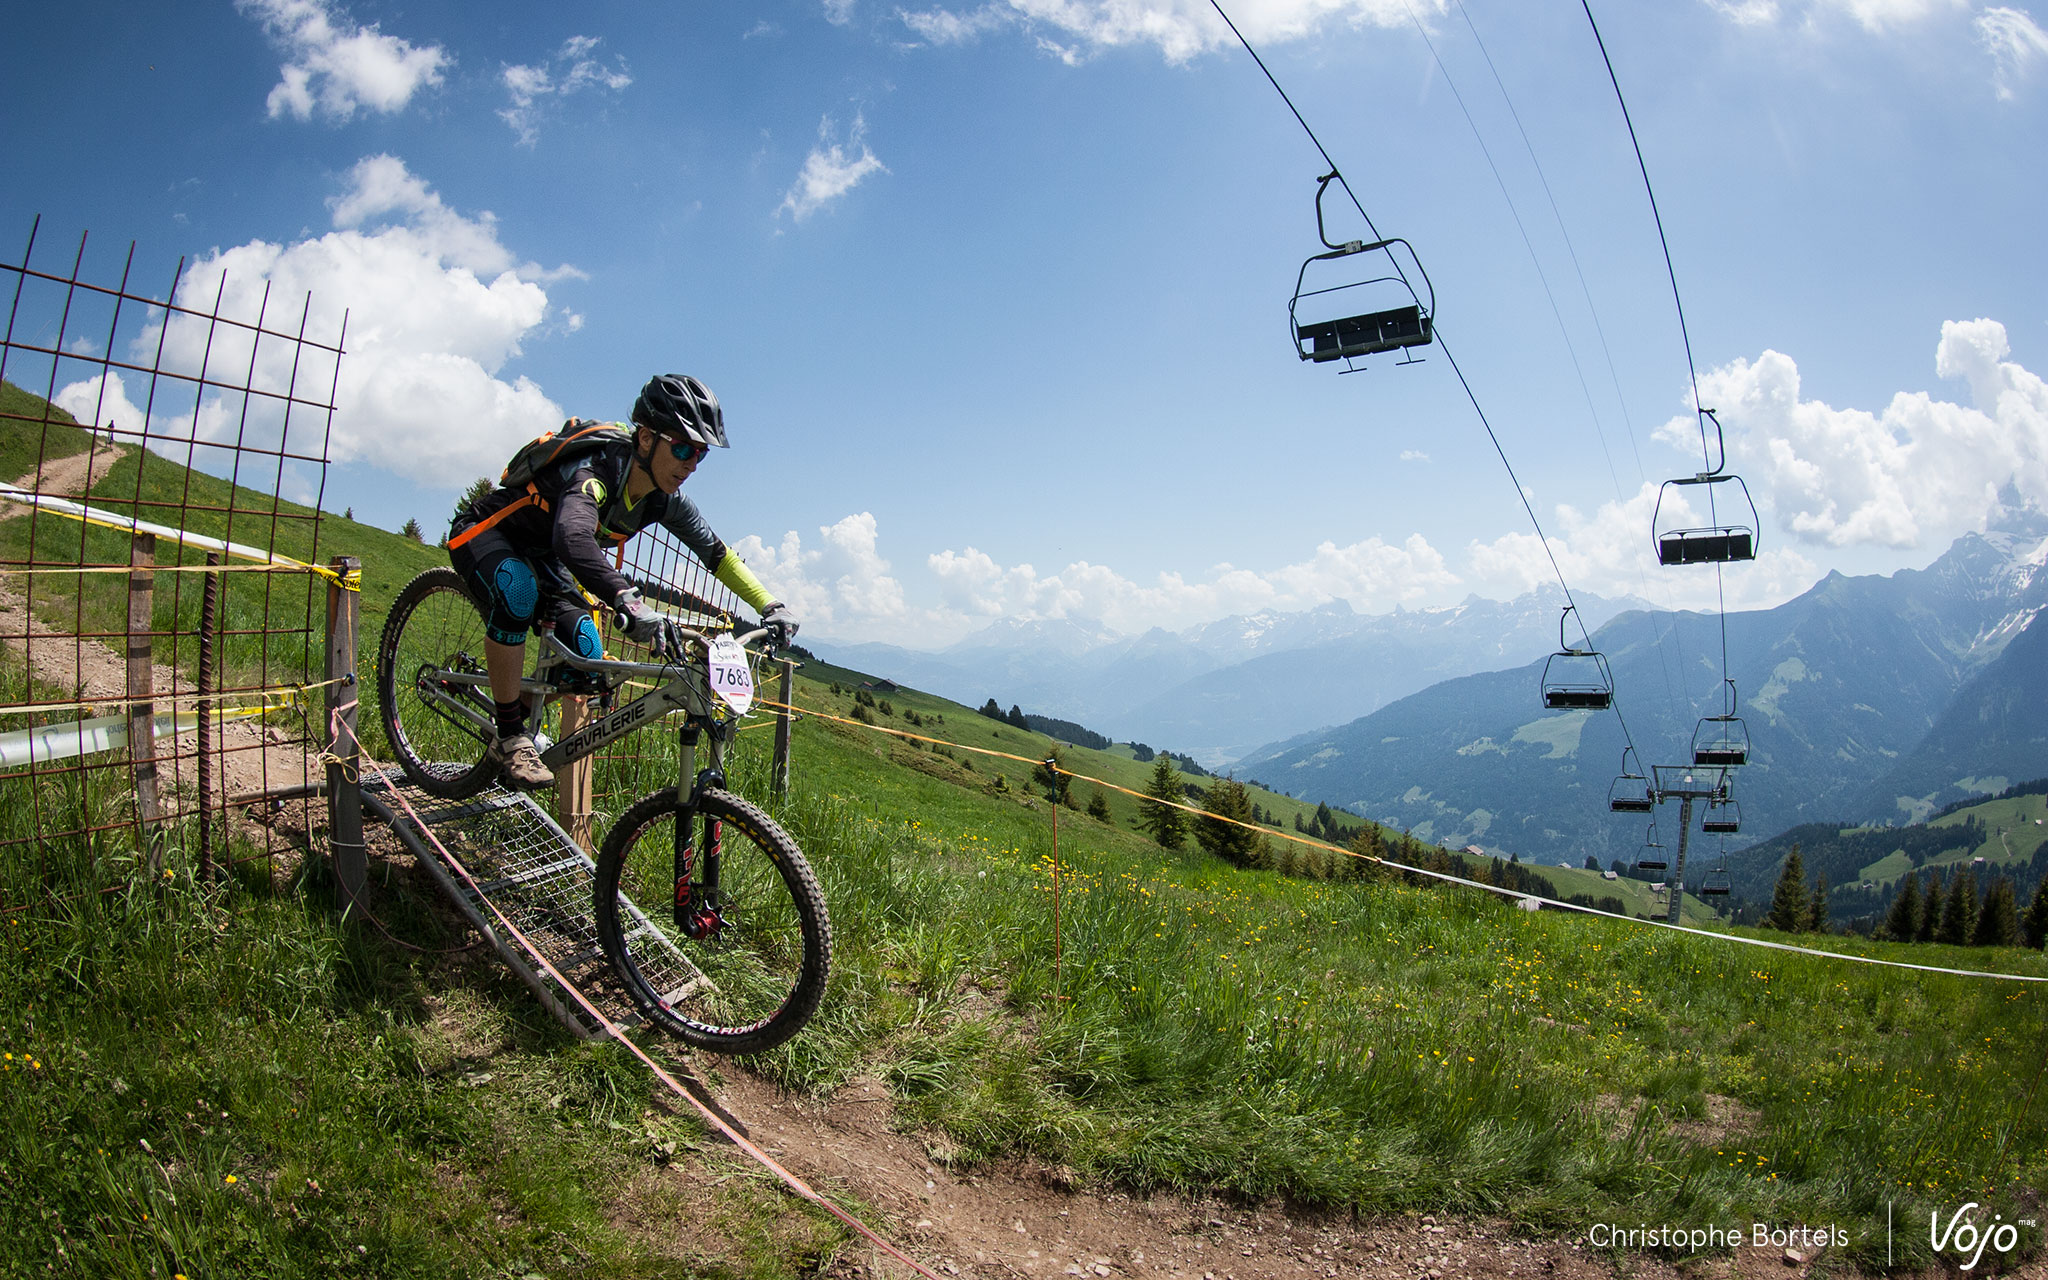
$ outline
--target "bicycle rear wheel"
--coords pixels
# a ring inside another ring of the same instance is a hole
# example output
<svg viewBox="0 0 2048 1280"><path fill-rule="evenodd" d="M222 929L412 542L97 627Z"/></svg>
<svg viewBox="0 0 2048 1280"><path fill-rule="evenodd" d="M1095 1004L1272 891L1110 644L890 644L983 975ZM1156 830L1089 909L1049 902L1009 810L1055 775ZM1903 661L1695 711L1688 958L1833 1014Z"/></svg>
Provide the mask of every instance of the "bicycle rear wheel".
<svg viewBox="0 0 2048 1280"><path fill-rule="evenodd" d="M830 971L831 927L818 881L794 840L754 805L720 789L707 789L700 800L695 830L681 833L690 843L690 880L680 890L686 904L683 923L677 922L676 841L680 805L673 789L637 801L613 826L600 852L596 872L596 924L606 954L643 1016L694 1046L727 1054L755 1053L783 1043L803 1027L819 1006ZM715 860L716 893L704 891Z"/></svg>
<svg viewBox="0 0 2048 1280"><path fill-rule="evenodd" d="M452 799L471 795L492 781L498 770L485 758L495 716L486 677L484 616L457 573L447 567L423 571L401 591L387 618L378 649L377 676L382 725L393 752L408 778L431 794Z"/></svg>

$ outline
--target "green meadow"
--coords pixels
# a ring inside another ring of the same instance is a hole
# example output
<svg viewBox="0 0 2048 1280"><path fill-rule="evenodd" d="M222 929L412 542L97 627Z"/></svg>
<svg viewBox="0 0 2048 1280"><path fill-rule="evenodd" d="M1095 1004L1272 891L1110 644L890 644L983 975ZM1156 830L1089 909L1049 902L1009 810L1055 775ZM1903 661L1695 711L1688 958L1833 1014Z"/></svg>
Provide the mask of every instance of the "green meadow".
<svg viewBox="0 0 2048 1280"><path fill-rule="evenodd" d="M2048 977L2040 952L1822 940L1838 956L1746 946L1747 930L1706 937L1574 913L1525 911L1489 892L1420 884L1324 851L1287 853L1260 871L1157 845L1135 829L1136 800L1104 787L1107 820L1086 813L1097 784L1074 780L1075 808L1055 808L1032 773L1053 743L910 689L855 701L863 675L815 665L803 677L791 795L768 798L768 730L743 732L732 779L794 832L821 875L835 924L834 978L820 1015L790 1043L755 1060L689 1062L711 1078L747 1069L814 1095L870 1074L889 1084L902 1128L920 1130L955 1170L1022 1155L1067 1169L1082 1189L1213 1193L1371 1216L1412 1210L1495 1219L1536 1238L1578 1237L1594 1224L1839 1226L1851 1240L1832 1264L1880 1271L1891 1217L1901 1264L1932 1261L1924 1222L1974 1201L2010 1220L2033 1218L2048 1177L2048 992L2044 985L1860 964L1848 956ZM751 1172L615 1046L574 1041L461 929L425 877L393 858L372 864L378 927L338 917L317 840L303 859L198 883L189 840L169 832L156 878L128 832L0 850L0 1276L812 1276L860 1253L838 1225ZM330 517L318 553L364 556L363 671L390 598L436 551ZM599 825L673 772L673 742L657 730L599 768ZM1127 751L1059 747L1067 769L1137 791L1151 772ZM23 780L0 778L0 836L33 839ZM1275 850L1310 807L1261 791ZM1595 873L1549 869L1561 891L1613 892ZM77 803L117 821L124 797L104 793ZM2040 1253L2040 1230L2028 1226L2005 1266ZM12 692L29 688L15 656L0 666Z"/></svg>

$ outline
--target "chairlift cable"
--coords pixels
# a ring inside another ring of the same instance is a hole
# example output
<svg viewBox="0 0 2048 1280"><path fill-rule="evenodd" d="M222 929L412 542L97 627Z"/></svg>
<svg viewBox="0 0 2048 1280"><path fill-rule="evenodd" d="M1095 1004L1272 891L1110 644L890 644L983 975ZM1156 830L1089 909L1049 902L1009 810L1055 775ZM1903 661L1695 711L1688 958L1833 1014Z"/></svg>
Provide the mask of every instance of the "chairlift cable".
<svg viewBox="0 0 2048 1280"><path fill-rule="evenodd" d="M1457 378L1511 480L1517 496L1533 526L1566 599L1578 619L1589 650L1592 646L1590 634L1530 499L1474 391L1438 329L1435 340ZM1328 151L1264 61L1217 0L1209 2L1293 114L1376 240L1382 238L1369 214ZM1633 737L1616 699L1612 707L1630 750L1634 749ZM1409 283L1398 261L1390 252L1389 257L1404 283Z"/></svg>
<svg viewBox="0 0 2048 1280"><path fill-rule="evenodd" d="M1694 360L1673 263L1654 190L1636 132L1617 75L1590 7L1590 0L1582 0L1582 7L1587 17L1619 104L1644 183L1667 269L1688 367L1697 419L1702 409ZM1712 464L1704 431L1704 419L1699 420L1704 464ZM1710 508L1713 496L1709 493Z"/></svg>
<svg viewBox="0 0 2048 1280"><path fill-rule="evenodd" d="M1599 49L1625 123L1644 183L1667 269L1688 367L1697 424L1700 430L1704 466L1717 471L1704 431L1706 414L1701 403L1696 366L1670 249L1644 156L1619 81L1588 0L1580 0ZM1716 562L1717 604L1724 683L1729 672L1727 611L1725 600L1725 586L1721 565ZM1712 485L1706 485L1710 521L1719 524ZM1724 442L1719 466L1726 466L1726 447Z"/></svg>
<svg viewBox="0 0 2048 1280"><path fill-rule="evenodd" d="M1551 209L1593 323L1624 425L1624 434L1634 458L1639 482L1647 483L1648 474L1643 462L1613 354L1574 243L1532 141L1485 42L1462 0L1454 1L1487 67L1515 125ZM1684 643L1673 619L1667 619L1672 645L1677 650L1678 682L1684 685L1687 668L1684 656ZM1674 688L1671 663L1661 643L1658 648L1668 701L1679 702L1680 690ZM1612 475L1614 471L1613 459L1595 410L1595 425ZM1639 565L1637 573L1640 588L1647 599L1656 594ZM1615 475L1617 502L1626 502ZM1457 92L1448 70L1444 68L1446 83ZM1592 398L1588 389L1587 394L1590 407ZM1573 356L1576 369L1577 359L1575 350ZM1582 388L1586 380L1581 372Z"/></svg>

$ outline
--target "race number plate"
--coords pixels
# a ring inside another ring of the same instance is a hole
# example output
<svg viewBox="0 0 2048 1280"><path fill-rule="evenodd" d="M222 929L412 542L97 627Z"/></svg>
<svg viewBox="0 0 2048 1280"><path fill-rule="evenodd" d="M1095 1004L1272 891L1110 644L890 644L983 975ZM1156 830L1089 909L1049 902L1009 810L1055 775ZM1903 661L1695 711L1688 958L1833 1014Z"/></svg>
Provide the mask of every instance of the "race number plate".
<svg viewBox="0 0 2048 1280"><path fill-rule="evenodd" d="M736 640L729 636L720 636L711 641L708 660L708 672L711 691L737 714L745 714L752 705L754 694L752 674L745 650Z"/></svg>

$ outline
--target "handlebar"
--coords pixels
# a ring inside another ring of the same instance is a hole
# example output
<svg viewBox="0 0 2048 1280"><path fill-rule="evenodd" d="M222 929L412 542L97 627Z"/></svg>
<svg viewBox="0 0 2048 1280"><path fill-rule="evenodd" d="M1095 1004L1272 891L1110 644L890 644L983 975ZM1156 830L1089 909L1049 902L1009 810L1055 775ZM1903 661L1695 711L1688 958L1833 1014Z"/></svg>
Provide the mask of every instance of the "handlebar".
<svg viewBox="0 0 2048 1280"><path fill-rule="evenodd" d="M650 663L600 658L587 658L570 649L553 633L542 633L542 644L559 660L576 670L632 675L662 675L674 669L674 661ZM671 623L674 633L707 649L713 636L676 623ZM762 627L741 633L734 633L734 637L743 648L768 635L768 628Z"/></svg>

